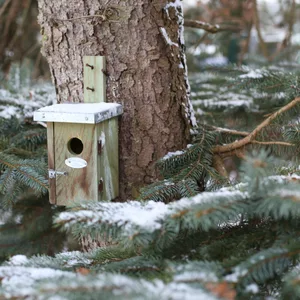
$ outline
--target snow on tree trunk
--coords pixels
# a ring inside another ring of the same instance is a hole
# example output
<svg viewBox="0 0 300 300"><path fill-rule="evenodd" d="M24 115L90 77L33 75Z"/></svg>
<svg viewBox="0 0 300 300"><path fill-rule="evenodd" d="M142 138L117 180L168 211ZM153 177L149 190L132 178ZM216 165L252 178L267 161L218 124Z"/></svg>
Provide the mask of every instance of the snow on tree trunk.
<svg viewBox="0 0 300 300"><path fill-rule="evenodd" d="M38 0L39 8L39 21L43 38L43 53L48 60L59 103L74 102L83 102L83 56L87 55L92 56L105 55L107 63L107 101L121 103L125 109L120 124L120 195L122 200L136 196L140 187L154 181L157 176L154 165L157 160L168 152L185 147L189 136L189 130L194 121L193 113L189 100L189 89L184 52L183 29L183 13L181 0L164 0L155 2L151 0L60 0Z"/></svg>

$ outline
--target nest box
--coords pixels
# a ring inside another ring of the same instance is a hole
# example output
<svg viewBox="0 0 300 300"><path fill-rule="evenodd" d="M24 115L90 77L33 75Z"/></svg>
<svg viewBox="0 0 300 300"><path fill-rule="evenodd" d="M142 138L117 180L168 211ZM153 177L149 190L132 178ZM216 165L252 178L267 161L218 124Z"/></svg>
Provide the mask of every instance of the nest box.
<svg viewBox="0 0 300 300"><path fill-rule="evenodd" d="M118 126L118 117L123 111L122 105L115 103L105 103L105 76L102 71L104 67L104 57L84 57L84 103L57 104L41 108L34 113L34 121L47 122L47 134L49 177L49 189L50 203L60 205L67 205L75 201L86 200L112 200L118 196L119 188Z"/></svg>

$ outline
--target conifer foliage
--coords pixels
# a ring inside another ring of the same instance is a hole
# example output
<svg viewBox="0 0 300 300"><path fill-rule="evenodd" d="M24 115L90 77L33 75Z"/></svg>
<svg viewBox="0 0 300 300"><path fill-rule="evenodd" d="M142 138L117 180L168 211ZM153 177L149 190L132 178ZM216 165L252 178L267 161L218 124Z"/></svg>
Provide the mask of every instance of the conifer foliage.
<svg viewBox="0 0 300 300"><path fill-rule="evenodd" d="M240 69L223 70L219 73L208 71L195 75L192 79L193 100L196 112L199 117L199 127L193 130L193 141L187 148L167 155L157 163L163 179L145 188L137 201L122 203L92 202L81 202L56 215L55 227L79 239L86 236L109 241L108 246L92 249L86 252L72 251L49 256L41 255L28 257L21 255L13 256L0 266L0 295L5 297L49 299L53 294L64 299L158 299L258 299L299 298L299 277L300 241L298 234L300 207L300 196L298 152L300 126L298 121L300 97L297 71L274 67L257 70L244 67ZM35 178L42 176L42 168L37 163L29 173ZM36 191L44 191L41 187L29 180L19 182ZM15 158L17 154L11 150L5 152L6 157ZM38 137L34 140L42 142L44 138ZM26 157L15 164L21 165ZM31 145L33 151L41 152Z"/></svg>
<svg viewBox="0 0 300 300"><path fill-rule="evenodd" d="M50 92L53 88L48 85L31 85L24 67L18 68L15 64L10 73L10 78L0 90L0 262L15 254L23 254L30 255L43 253L51 255L62 248L65 235L52 227L52 221L54 214L62 210L50 206L48 200L48 184L46 142L46 130L41 125L33 124L31 118L33 110L54 98L55 94Z"/></svg>

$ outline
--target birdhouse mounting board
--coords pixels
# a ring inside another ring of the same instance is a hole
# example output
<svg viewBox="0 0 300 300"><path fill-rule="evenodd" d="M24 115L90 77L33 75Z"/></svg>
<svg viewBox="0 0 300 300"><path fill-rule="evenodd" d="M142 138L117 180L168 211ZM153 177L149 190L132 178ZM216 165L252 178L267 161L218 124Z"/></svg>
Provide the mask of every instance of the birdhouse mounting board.
<svg viewBox="0 0 300 300"><path fill-rule="evenodd" d="M105 74L106 72L106 68L105 57L101 56L84 56L83 60L84 74L84 103L97 103L106 101L106 78Z"/></svg>

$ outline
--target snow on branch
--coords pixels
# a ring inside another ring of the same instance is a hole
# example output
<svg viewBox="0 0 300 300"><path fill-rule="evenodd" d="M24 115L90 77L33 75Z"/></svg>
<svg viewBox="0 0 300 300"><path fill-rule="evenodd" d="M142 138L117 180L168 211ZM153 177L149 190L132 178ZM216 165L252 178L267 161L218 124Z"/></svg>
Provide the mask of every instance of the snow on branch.
<svg viewBox="0 0 300 300"><path fill-rule="evenodd" d="M210 268L208 276L203 267L216 267L211 264L205 262L201 264L202 268L197 270L190 265L177 267L177 274L173 282L167 283L161 280L150 281L143 279L136 279L128 276L108 273L102 274L93 274L83 275L79 273L68 272L47 268L13 267L0 267L0 277L2 281L0 289L0 298L11 299L11 298L50 299L66 299L81 298L88 293L93 293L94 298L103 299L120 299L121 295L127 299L151 299L174 300L178 299L201 300L216 300L220 298L214 295L214 290L210 291L203 288L204 283L218 285L218 277Z"/></svg>
<svg viewBox="0 0 300 300"><path fill-rule="evenodd" d="M128 247L129 244L138 245L144 247L151 243L155 243L163 245L171 241L169 234L171 231L174 239L180 230L193 230L197 229L208 230L212 228L217 228L218 224L226 222L236 217L237 211L241 214L247 205L248 193L235 190L231 191L224 189L217 192L206 192L190 198L184 198L178 201L167 204L152 201L146 202L140 202L134 201L126 203L84 203L77 207L75 211L63 212L56 218L55 223L58 225L62 225L65 230L70 230L77 235L86 234L90 234L96 236L102 233L108 234L107 238L125 242ZM164 241L164 236L168 236L168 242ZM180 222L181 226L177 226Z"/></svg>

